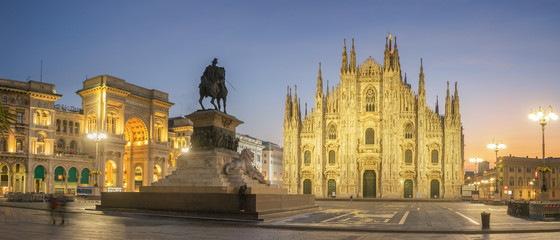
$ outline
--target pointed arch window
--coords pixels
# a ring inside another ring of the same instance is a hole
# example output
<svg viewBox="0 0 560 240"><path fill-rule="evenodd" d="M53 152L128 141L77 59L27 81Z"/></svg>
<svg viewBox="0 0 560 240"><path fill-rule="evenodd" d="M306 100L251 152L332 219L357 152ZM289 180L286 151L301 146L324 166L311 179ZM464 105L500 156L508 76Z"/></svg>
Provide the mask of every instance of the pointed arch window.
<svg viewBox="0 0 560 240"><path fill-rule="evenodd" d="M431 163L435 164L439 163L439 152L436 150L432 150L431 155Z"/></svg>
<svg viewBox="0 0 560 240"><path fill-rule="evenodd" d="M304 164L310 164L311 162L311 152L309 151L305 151L304 156Z"/></svg>
<svg viewBox="0 0 560 240"><path fill-rule="evenodd" d="M412 150L408 149L405 152L405 163L407 164L411 164L412 162Z"/></svg>
<svg viewBox="0 0 560 240"><path fill-rule="evenodd" d="M412 124L408 123L409 124L406 124L404 133L404 137L407 139L409 139L413 138L413 129Z"/></svg>
<svg viewBox="0 0 560 240"><path fill-rule="evenodd" d="M368 91L367 89L365 100L366 112L374 112L375 110L375 95L373 89L369 89Z"/></svg>
<svg viewBox="0 0 560 240"><path fill-rule="evenodd" d="M367 130L366 128L365 135L365 144L374 144L374 130L372 128L368 128Z"/></svg>
<svg viewBox="0 0 560 240"><path fill-rule="evenodd" d="M333 164L336 163L336 154L334 150L330 150L328 156L328 160L329 164Z"/></svg>
<svg viewBox="0 0 560 240"><path fill-rule="evenodd" d="M328 130L328 138L331 139L335 139L337 138L337 134L336 127L334 124L330 126Z"/></svg>

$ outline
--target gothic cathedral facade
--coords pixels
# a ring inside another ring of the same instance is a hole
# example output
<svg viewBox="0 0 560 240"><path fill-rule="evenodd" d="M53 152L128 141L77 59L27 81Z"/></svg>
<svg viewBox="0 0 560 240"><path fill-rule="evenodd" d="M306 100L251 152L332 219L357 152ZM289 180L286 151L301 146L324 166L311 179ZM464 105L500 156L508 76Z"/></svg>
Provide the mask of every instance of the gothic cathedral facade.
<svg viewBox="0 0 560 240"><path fill-rule="evenodd" d="M320 64L317 80L317 91L315 95L315 106L302 120L300 102L297 96L297 86L293 96L289 86L285 107L284 132L284 186L290 193L313 194L319 197L348 197L396 199L409 198L427 199L432 198L459 199L463 179L464 158L463 131L459 106L459 98L456 82L454 95L450 96L448 82L444 114L439 114L438 106L433 110L427 106L423 67L421 62L419 78L419 87L417 95L402 76L396 39L390 35L386 40L383 66L370 57L357 66L353 40L349 61L345 41L342 56L342 66L340 70L340 83L330 90L328 84L324 93Z"/></svg>

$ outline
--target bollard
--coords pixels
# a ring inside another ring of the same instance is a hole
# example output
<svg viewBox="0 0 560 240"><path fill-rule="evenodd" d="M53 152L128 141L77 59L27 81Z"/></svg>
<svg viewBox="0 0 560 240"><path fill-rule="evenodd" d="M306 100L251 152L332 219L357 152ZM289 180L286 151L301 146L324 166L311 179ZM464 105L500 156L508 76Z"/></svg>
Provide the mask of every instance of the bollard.
<svg viewBox="0 0 560 240"><path fill-rule="evenodd" d="M490 227L490 213L484 212L481 213L482 225L482 229L489 229Z"/></svg>

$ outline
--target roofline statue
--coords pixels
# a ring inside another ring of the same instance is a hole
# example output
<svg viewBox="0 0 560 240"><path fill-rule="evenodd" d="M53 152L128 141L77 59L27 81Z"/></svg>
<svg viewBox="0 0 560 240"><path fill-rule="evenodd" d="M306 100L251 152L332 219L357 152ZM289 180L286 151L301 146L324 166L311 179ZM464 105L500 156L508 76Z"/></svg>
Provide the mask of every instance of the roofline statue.
<svg viewBox="0 0 560 240"><path fill-rule="evenodd" d="M202 76L201 77L201 81L199 85L199 89L200 97L199 102L203 110L205 109L201 101L206 97L211 97L211 102L214 106L216 110L220 111L221 109L220 100L222 100L224 108L223 112L226 113L226 103L228 91L225 84L225 68L217 66L218 59L214 58L211 65L207 66ZM214 102L215 99L217 99L218 106Z"/></svg>

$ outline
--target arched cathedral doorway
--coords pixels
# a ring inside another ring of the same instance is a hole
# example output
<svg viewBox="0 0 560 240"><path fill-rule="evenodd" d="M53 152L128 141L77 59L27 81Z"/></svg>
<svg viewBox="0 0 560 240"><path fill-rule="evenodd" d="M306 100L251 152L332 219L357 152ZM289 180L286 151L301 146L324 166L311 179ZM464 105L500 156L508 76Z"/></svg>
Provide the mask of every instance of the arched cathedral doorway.
<svg viewBox="0 0 560 240"><path fill-rule="evenodd" d="M376 196L376 175L374 170L366 170L363 175L363 197L366 198L375 198Z"/></svg>
<svg viewBox="0 0 560 240"><path fill-rule="evenodd" d="M412 180L408 179L404 181L404 198L413 198L413 184Z"/></svg>
<svg viewBox="0 0 560 240"><path fill-rule="evenodd" d="M430 197L433 198L439 198L439 181L434 179L435 180L431 180L431 184Z"/></svg>

